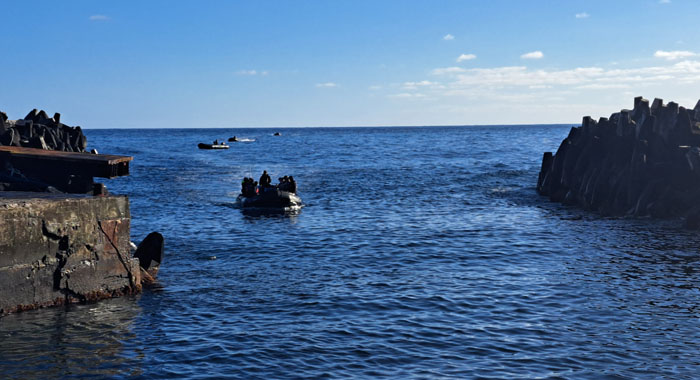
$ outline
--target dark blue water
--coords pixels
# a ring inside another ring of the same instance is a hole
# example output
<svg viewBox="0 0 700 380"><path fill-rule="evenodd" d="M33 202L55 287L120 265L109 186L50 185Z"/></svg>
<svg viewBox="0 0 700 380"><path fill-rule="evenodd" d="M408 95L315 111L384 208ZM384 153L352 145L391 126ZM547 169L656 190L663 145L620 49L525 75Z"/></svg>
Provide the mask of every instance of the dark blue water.
<svg viewBox="0 0 700 380"><path fill-rule="evenodd" d="M272 137L272 130L87 130L89 146L102 152L135 156L131 176L106 182L112 192L131 195L132 239L137 242L154 229L166 235L166 256L159 277L162 288L137 296L93 304L25 312L0 319L0 377L18 378L97 377L190 378L563 378L580 379L697 378L700 374L700 290L699 235L677 229L677 221L611 219L548 202L534 193L542 152L555 149L568 132L568 126L281 129L282 137ZM294 215L247 215L232 206L243 176L258 177L264 168L276 177L293 174L306 207ZM234 143L228 151L199 151L195 144L233 136L256 139L249 143Z"/></svg>

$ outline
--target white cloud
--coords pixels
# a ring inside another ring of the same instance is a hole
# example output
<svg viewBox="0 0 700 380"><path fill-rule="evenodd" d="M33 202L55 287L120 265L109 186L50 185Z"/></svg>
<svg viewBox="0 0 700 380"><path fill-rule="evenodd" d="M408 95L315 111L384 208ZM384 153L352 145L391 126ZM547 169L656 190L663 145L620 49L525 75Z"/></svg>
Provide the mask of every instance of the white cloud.
<svg viewBox="0 0 700 380"><path fill-rule="evenodd" d="M591 16L588 13L584 12L580 13L577 13L574 18L581 19L589 18Z"/></svg>
<svg viewBox="0 0 700 380"><path fill-rule="evenodd" d="M584 89L599 90L622 89L627 89L631 87L629 84L604 83L594 83L592 84L588 84L575 87L577 89Z"/></svg>
<svg viewBox="0 0 700 380"><path fill-rule="evenodd" d="M433 82L426 80L422 80L424 81L414 82L406 82L404 83L404 87L410 87L425 86L429 86L435 84L435 82Z"/></svg>
<svg viewBox="0 0 700 380"><path fill-rule="evenodd" d="M444 88L445 87L436 82L429 81L427 80L422 80L424 81L410 82L405 82L402 84L402 88L406 90L416 90L421 87L423 88L427 88L428 87L434 89Z"/></svg>
<svg viewBox="0 0 700 380"><path fill-rule="evenodd" d="M669 66L656 66L628 69L606 69L598 67L584 67L560 70L533 70L523 66L508 66L504 67L464 69L460 71L442 71L438 73L454 78L445 86L449 90L472 88L484 88L501 89L518 87L537 88L544 88L544 86L556 86L574 88L620 88L624 86L635 85L662 84L668 81L675 81L679 83L700 83L700 61L682 61Z"/></svg>
<svg viewBox="0 0 700 380"><path fill-rule="evenodd" d="M457 59L456 61L459 62L461 62L476 59L476 55L472 54L461 54Z"/></svg>
<svg viewBox="0 0 700 380"><path fill-rule="evenodd" d="M449 34L448 34L443 37L444 40L453 40L456 38L453 35Z"/></svg>
<svg viewBox="0 0 700 380"><path fill-rule="evenodd" d="M540 59L544 57L544 54L540 51L534 51L532 52L526 53L521 55L521 58L524 59Z"/></svg>
<svg viewBox="0 0 700 380"><path fill-rule="evenodd" d="M373 86L369 86L369 90L373 91L377 91L382 89L382 86L376 85L371 85Z"/></svg>
<svg viewBox="0 0 700 380"><path fill-rule="evenodd" d="M658 58L662 58L668 60L675 60L695 56L698 54L688 51L665 51L659 50L654 53L654 57Z"/></svg>
<svg viewBox="0 0 700 380"><path fill-rule="evenodd" d="M388 95L388 97L393 98L422 98L427 97L423 94L419 93L398 93L400 94L396 94Z"/></svg>
<svg viewBox="0 0 700 380"><path fill-rule="evenodd" d="M433 70L432 73L434 75L446 75L459 73L466 72L466 69L459 67L449 67L445 68L438 68Z"/></svg>
<svg viewBox="0 0 700 380"><path fill-rule="evenodd" d="M89 20L92 21L104 21L109 20L109 17L105 15L100 14L97 14L89 16Z"/></svg>
<svg viewBox="0 0 700 380"><path fill-rule="evenodd" d="M560 68L540 68L523 65L513 66L472 68L448 67L434 69L428 81L439 85L416 86L413 90L401 86L424 82L422 78L391 85L398 90L386 95L387 100L404 106L403 111L411 115L408 120L420 120L431 119L430 123L464 123L466 119L470 124L527 123L559 123L575 121L584 115L603 116L628 106L633 96L644 95L672 100L682 104L694 105L697 100L697 90L700 86L700 52L695 57L673 61L659 60L645 66L637 66L645 60L628 63L635 66L623 66L627 62L622 62L618 65ZM511 112L502 112L506 108Z"/></svg>
<svg viewBox="0 0 700 380"><path fill-rule="evenodd" d="M315 87L320 88L333 88L339 86L335 83L331 82L326 82L324 83L317 83L315 86Z"/></svg>

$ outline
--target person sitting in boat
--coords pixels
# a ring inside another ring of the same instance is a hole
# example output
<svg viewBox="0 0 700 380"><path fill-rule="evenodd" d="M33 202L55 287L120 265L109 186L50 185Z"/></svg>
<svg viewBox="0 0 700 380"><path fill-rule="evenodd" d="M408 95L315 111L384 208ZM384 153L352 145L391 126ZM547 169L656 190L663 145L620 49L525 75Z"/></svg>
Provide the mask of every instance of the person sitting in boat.
<svg viewBox="0 0 700 380"><path fill-rule="evenodd" d="M219 144L218 139L217 139L213 141L213 145L218 145Z"/></svg>
<svg viewBox="0 0 700 380"><path fill-rule="evenodd" d="M289 176L287 180L287 187L288 191L292 193L296 193L297 187L296 183L293 177L294 176Z"/></svg>
<svg viewBox="0 0 700 380"><path fill-rule="evenodd" d="M255 187L253 183L253 179L251 178L245 177L242 183L242 190L241 192L243 196L247 197L251 197L256 195Z"/></svg>
<svg viewBox="0 0 700 380"><path fill-rule="evenodd" d="M267 189L267 188L271 187L271 179L265 169L259 180L260 186L263 190Z"/></svg>
<svg viewBox="0 0 700 380"><path fill-rule="evenodd" d="M278 184L278 189L282 191L287 191L287 190L288 185L286 181L286 176L278 178L279 183Z"/></svg>
<svg viewBox="0 0 700 380"><path fill-rule="evenodd" d="M238 141L236 136L233 136L230 141L234 142Z"/></svg>
<svg viewBox="0 0 700 380"><path fill-rule="evenodd" d="M245 176L241 183L241 195L246 196L248 196L248 178L246 177Z"/></svg>

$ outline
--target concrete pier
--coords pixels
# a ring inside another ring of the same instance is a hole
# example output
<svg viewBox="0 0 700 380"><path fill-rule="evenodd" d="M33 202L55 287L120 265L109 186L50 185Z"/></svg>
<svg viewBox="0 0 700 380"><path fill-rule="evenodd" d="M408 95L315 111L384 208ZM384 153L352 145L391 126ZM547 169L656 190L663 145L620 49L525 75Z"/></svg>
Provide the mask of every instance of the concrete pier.
<svg viewBox="0 0 700 380"><path fill-rule="evenodd" d="M0 192L0 315L17 311L47 306L89 301L135 293L141 291L141 274L138 260L130 255L130 219L129 202L127 196L99 196L26 192Z"/></svg>

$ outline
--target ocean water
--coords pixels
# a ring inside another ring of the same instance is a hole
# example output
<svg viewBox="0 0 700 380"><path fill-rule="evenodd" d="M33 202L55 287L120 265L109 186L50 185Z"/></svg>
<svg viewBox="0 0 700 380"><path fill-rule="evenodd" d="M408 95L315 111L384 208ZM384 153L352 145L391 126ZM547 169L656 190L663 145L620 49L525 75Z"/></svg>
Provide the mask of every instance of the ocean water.
<svg viewBox="0 0 700 380"><path fill-rule="evenodd" d="M104 153L132 155L131 177L105 181L110 191L131 196L132 239L137 242L154 230L166 237L166 255L159 277L160 287L136 296L83 305L30 311L0 318L0 378L213 378L270 379L295 378L451 378L688 379L700 377L700 262L700 235L678 229L679 222L605 217L549 202L534 191L543 151L555 151L571 126L531 126L384 128L86 130L89 147ZM297 213L284 215L247 214L233 206L243 176L259 177L264 168L275 178L293 174L306 207ZM198 151L196 144L235 136L255 141L233 143L227 151Z"/></svg>

